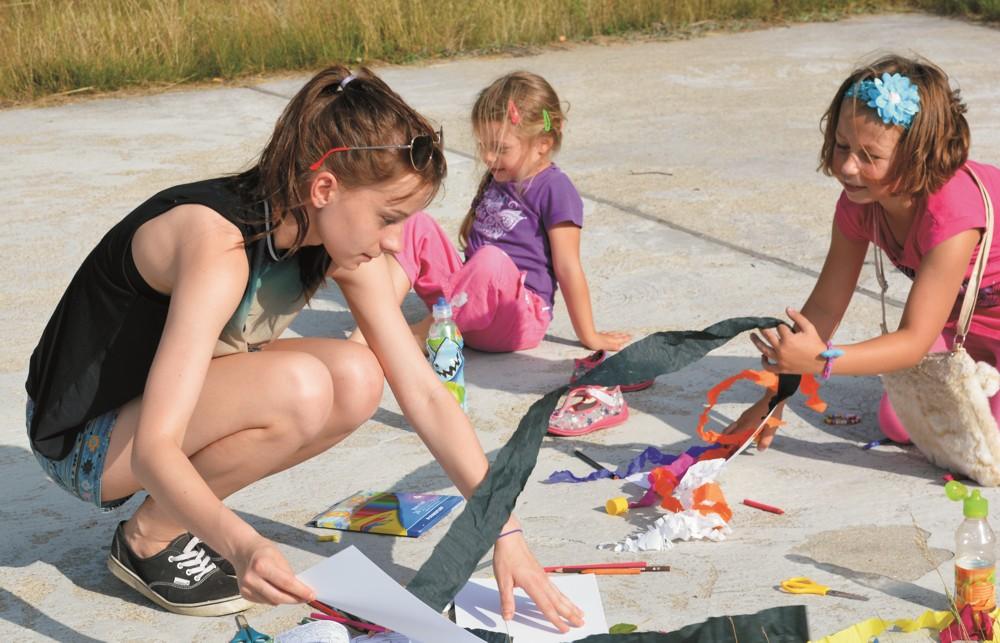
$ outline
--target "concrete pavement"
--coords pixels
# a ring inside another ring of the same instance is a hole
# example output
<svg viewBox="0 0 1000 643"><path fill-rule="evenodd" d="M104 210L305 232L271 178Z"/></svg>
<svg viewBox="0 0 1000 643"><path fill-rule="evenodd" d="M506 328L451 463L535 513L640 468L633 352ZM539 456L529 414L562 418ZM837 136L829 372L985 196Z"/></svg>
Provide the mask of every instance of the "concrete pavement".
<svg viewBox="0 0 1000 643"><path fill-rule="evenodd" d="M520 58L463 59L376 70L419 110L446 127L450 170L445 192L431 212L455 231L480 177L467 116L476 92L501 73L524 67L547 77L570 107L564 147L557 160L585 196L584 261L600 328L631 330L638 337L657 330L699 328L730 316L773 315L805 301L825 255L838 187L815 170L820 142L818 122L838 84L855 63L876 51L917 52L940 64L960 85L970 109L974 159L1000 163L1000 89L995 71L1000 32L968 23L914 14L878 16L676 41L567 46ZM43 325L80 261L111 224L161 187L242 169L263 145L282 106L308 76L296 75L243 86L198 89L0 112L0 202L6 229L0 240L0 320L7 329L0 353L0 470L4 479L0 524L0 628L12 640L229 640L233 620L184 618L159 611L108 574L104 564L114 527L137 504L106 516L72 498L46 480L28 449L23 416L26 363ZM673 629L714 615L752 612L775 605L806 604L815 638L870 617L913 617L928 608L943 609L951 581L950 552L961 509L944 498L939 472L912 448L858 449L879 435L874 416L881 388L876 378L834 379L822 392L833 412L861 414L857 427L831 427L797 401L773 450L740 457L722 480L734 512L732 537L724 543L693 542L643 557L674 566L672 573L599 580L608 623L633 622L642 630ZM740 337L704 360L628 397L634 415L625 425L578 440L546 440L517 510L542 564L615 559L594 546L630 535L657 516L652 510L614 519L599 508L623 488L617 482L548 486L537 483L555 469L587 470L571 453L576 446L609 465L623 463L648 445L679 452L695 442L694 426L708 388L730 374L757 364L750 341ZM361 487L448 492L450 483L407 424L388 388L379 413L348 440L323 456L240 492L228 502L282 549L298 570L352 543L405 583L444 533L446 524L415 540L349 534L341 545L318 543L303 525L314 514ZM471 416L486 450L495 454L533 400L568 379L574 357L583 357L560 299L548 339L538 349L515 355L468 354ZM342 336L352 325L341 296L334 287L321 292L291 328L294 334ZM837 339L847 343L879 332L873 269L869 265ZM865 603L821 597L792 597L774 590L780 578L801 575L872 599ZM254 608L247 616L256 629L276 633L296 623L306 607ZM718 408L720 417L734 417L759 393L748 386L735 389ZM781 506L785 516L766 514L737 504L746 497ZM907 280L897 272L890 277L894 299L905 299ZM913 544L917 526L928 534L926 549ZM409 299L406 314L420 315L420 302Z"/></svg>

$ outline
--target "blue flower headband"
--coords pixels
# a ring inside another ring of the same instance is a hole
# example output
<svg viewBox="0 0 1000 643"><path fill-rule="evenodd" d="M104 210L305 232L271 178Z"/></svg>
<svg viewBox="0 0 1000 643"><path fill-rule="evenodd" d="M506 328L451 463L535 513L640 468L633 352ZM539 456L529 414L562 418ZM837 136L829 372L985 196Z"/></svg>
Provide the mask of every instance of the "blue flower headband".
<svg viewBox="0 0 1000 643"><path fill-rule="evenodd" d="M869 107L875 109L884 123L899 125L906 129L910 127L914 115L918 113L920 108L920 99L918 89L907 77L900 74L883 73L881 78L868 79L857 82L845 93L845 97L854 97L862 101Z"/></svg>

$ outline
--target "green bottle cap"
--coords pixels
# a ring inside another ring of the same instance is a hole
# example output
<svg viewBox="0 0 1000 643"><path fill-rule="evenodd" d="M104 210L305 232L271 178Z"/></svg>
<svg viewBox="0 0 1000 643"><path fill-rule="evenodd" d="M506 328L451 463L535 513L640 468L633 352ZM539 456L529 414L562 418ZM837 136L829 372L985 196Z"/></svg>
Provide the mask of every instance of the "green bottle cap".
<svg viewBox="0 0 1000 643"><path fill-rule="evenodd" d="M979 490L974 490L970 493L966 486L956 481L950 481L945 486L945 491L948 498L954 501L963 500L963 513L966 518L986 518L988 514L988 499L982 498Z"/></svg>

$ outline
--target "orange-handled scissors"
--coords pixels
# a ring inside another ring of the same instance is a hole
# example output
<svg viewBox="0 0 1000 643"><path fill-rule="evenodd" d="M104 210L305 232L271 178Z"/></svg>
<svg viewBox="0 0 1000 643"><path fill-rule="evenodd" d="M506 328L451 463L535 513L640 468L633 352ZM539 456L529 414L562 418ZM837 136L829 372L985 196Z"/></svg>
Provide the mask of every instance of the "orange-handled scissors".
<svg viewBox="0 0 1000 643"><path fill-rule="evenodd" d="M786 593L799 594L810 594L825 595L856 600L869 601L868 597L846 592L834 590L819 584L806 577L796 577L785 580L780 583L780 589Z"/></svg>

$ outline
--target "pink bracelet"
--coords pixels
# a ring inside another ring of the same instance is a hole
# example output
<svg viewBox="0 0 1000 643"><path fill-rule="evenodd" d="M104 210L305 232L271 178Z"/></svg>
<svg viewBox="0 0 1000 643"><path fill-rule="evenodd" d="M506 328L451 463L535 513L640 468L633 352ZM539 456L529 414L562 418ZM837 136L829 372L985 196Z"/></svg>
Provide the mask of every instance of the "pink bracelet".
<svg viewBox="0 0 1000 643"><path fill-rule="evenodd" d="M523 529L519 528L517 528L500 534L497 538L497 540L498 540L506 536L511 535L517 533L523 533Z"/></svg>

